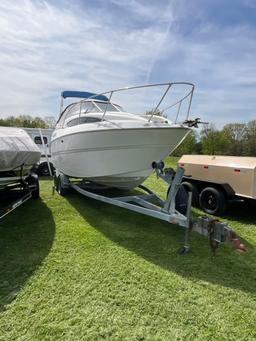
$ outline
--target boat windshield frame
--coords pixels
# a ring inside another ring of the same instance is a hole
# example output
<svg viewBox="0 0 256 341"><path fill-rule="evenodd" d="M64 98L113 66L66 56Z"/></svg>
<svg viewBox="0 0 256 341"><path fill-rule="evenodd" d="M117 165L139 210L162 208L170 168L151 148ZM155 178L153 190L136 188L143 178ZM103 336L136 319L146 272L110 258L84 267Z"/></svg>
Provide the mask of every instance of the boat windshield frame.
<svg viewBox="0 0 256 341"><path fill-rule="evenodd" d="M68 108L76 104L80 104L79 118L82 112L82 104L87 101L91 102L98 107L102 113L101 121L104 121L106 113L109 105L113 105L119 112L124 112L118 108L120 107L122 109L119 105L115 105L111 100L114 94L118 92L144 88L155 87L166 87L163 92L157 104L149 116L148 122L150 122L155 114L158 110L160 106L167 94L171 89L175 85L180 85L189 86L190 88L181 98L175 102L161 110L162 113L167 110L176 106L177 106L176 117L174 123L178 123L177 122L182 104L188 98L188 105L186 113L186 120L188 120L190 112L195 85L189 82L169 82L167 83L158 83L142 85L120 88L96 94L92 94L90 97L83 98L83 92L71 92L70 96L64 97L62 93L60 108L60 116L57 125L61 119ZM64 98L68 98L70 97L78 97L82 98L80 101L73 103L69 105L63 110L63 106ZM100 109L96 104L96 102L101 102L107 104L104 111ZM99 100L99 98L104 98L104 97L108 99L108 101ZM84 93L85 94L89 93Z"/></svg>
<svg viewBox="0 0 256 341"><path fill-rule="evenodd" d="M104 109L103 107L103 110L99 104L104 104L107 106L111 105L111 107L109 111L111 112L122 113L123 111L122 107L114 103L101 100L86 99L86 100L69 104L63 111L60 116L56 124L61 126L58 128L63 128L66 124L67 119L73 117L71 116L79 115L79 120L82 114L83 115L90 113L99 113L103 114L104 113L106 108ZM85 109L85 111L82 107L83 103L91 103L94 108L99 110L97 110L93 111L89 109ZM73 113L74 114L69 115L70 112L76 105L80 107ZM111 109L115 108L112 111ZM62 121L61 123L59 122Z"/></svg>

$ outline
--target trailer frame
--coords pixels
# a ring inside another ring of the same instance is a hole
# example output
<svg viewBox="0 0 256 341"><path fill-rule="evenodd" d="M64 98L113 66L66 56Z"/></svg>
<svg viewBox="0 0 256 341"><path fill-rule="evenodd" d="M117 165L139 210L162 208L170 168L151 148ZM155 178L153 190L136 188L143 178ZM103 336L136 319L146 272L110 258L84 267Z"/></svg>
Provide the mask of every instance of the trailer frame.
<svg viewBox="0 0 256 341"><path fill-rule="evenodd" d="M0 209L0 222L1 222L3 218L19 207L27 201L32 198L36 198L35 199L39 197L39 186L38 175L34 173L31 173L24 179L21 174L20 180L12 184L7 186L6 188L2 189L2 191L9 191L9 192L17 188L20 188L19 193L23 195L18 198L15 198L12 202Z"/></svg>
<svg viewBox="0 0 256 341"><path fill-rule="evenodd" d="M160 162L153 162L152 165L156 173L157 177L165 181L169 186L166 200L162 199L159 195L147 187L143 185L138 186L142 193L134 195L129 195L113 196L106 194L102 194L102 190L106 191L107 187L89 181L74 179L70 178L57 170L54 179L54 183L53 190L56 189L60 195L65 196L70 188L87 197L102 202L123 208L168 222L179 226L185 228L184 241L183 246L178 249L179 254L187 254L191 249L189 241L189 236L191 231L195 231L209 238L211 249L214 254L220 243L229 242L233 243L233 241L239 239L237 235L226 222L222 222L218 220L205 216L193 218L191 212L192 192L187 193L187 202L185 202L185 213L184 208L182 213L176 208L179 189L183 189L181 184L184 173L184 169L180 166L176 172L172 169L165 169L162 161ZM236 248L244 251L245 248L243 244L237 243Z"/></svg>

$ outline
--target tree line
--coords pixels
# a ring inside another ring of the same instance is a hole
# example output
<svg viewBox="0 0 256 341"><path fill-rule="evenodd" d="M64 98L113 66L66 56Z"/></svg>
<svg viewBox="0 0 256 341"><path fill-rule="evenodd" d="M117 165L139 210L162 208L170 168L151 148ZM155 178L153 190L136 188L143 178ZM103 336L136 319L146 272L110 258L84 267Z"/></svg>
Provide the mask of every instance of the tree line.
<svg viewBox="0 0 256 341"><path fill-rule="evenodd" d="M29 115L21 115L17 116L11 116L4 118L0 118L0 126L18 127L35 128L53 128L55 125L56 121L53 117L49 116L44 118L37 117L33 117Z"/></svg>
<svg viewBox="0 0 256 341"><path fill-rule="evenodd" d="M227 124L220 130L216 129L214 125L204 126L200 133L198 133L194 130L175 151L175 156L180 156L184 154L196 154L219 155L244 156L256 156L256 120L252 120L247 123L231 123Z"/></svg>

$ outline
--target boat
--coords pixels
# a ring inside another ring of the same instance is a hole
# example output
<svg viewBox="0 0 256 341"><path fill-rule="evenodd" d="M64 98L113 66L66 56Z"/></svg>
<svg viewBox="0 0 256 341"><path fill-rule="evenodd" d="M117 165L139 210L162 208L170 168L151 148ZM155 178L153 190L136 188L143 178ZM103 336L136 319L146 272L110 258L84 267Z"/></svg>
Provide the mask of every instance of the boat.
<svg viewBox="0 0 256 341"><path fill-rule="evenodd" d="M9 185L20 182L26 178L29 175L32 168L40 159L41 154L39 149L32 140L29 136L24 130L20 128L6 127L0 127L0 190L5 188Z"/></svg>
<svg viewBox="0 0 256 341"><path fill-rule="evenodd" d="M156 161L163 160L177 148L190 132L191 128L187 125L177 121L181 107L186 99L188 104L186 119L189 114L194 88L193 83L177 82L175 83L163 83L129 87L113 90L98 94L81 91L63 91L61 95L61 103L60 116L52 135L51 146L52 161L57 174L63 174L68 177L82 179L101 185L122 189L133 189L142 183L153 172L152 163ZM134 114L125 110L113 101L113 97L117 93L149 87L160 87L162 92L156 106L147 114L143 112ZM175 85L184 85L189 88L181 98L164 109L159 108L168 93ZM177 106L177 112L174 122L164 116L165 109ZM76 102L63 107L64 99L76 97ZM155 114L160 112L162 116Z"/></svg>

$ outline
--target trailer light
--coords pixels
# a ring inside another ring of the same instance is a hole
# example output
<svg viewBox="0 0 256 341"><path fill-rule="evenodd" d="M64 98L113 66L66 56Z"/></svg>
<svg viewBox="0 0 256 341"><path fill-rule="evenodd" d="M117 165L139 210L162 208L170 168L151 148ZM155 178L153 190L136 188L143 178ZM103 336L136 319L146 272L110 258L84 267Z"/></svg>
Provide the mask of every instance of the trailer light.
<svg viewBox="0 0 256 341"><path fill-rule="evenodd" d="M240 169L234 169L235 172L240 172Z"/></svg>
<svg viewBox="0 0 256 341"><path fill-rule="evenodd" d="M206 169L210 168L207 166L202 167L205 169Z"/></svg>

